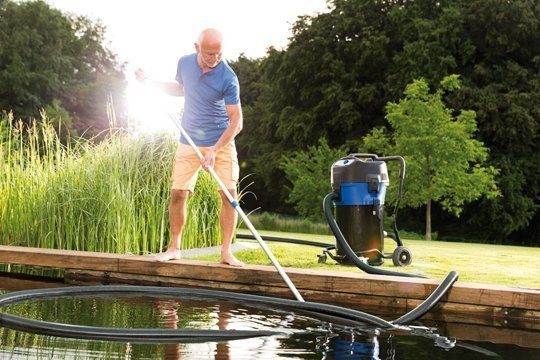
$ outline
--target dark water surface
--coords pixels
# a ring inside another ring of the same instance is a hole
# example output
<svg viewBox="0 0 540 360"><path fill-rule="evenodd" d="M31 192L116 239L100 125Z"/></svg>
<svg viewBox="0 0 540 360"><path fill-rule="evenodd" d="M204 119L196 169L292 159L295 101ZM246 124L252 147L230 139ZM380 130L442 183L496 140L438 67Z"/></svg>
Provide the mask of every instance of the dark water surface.
<svg viewBox="0 0 540 360"><path fill-rule="evenodd" d="M33 319L77 325L132 328L175 328L261 330L283 331L283 335L222 342L179 344L139 344L59 338L32 334L0 328L0 359L161 359L387 359L457 359L461 360L478 359L540 359L540 350L537 346L525 347L509 344L499 344L464 341L443 337L421 328L416 334L408 332L384 331L369 327L360 329L338 324L332 324L317 318L280 309L264 308L257 305L191 297L187 298L126 296L112 298L103 296L86 296L33 301L4 307L0 311ZM0 276L0 294L8 291L2 280ZM35 283L30 287L41 287Z"/></svg>

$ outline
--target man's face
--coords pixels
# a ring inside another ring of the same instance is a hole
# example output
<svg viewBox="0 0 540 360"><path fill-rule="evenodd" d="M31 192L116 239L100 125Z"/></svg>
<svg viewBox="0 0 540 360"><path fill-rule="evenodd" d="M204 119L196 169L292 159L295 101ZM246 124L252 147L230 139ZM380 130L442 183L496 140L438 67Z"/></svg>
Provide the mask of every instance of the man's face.
<svg viewBox="0 0 540 360"><path fill-rule="evenodd" d="M213 68L217 66L221 60L222 56L222 48L221 43L211 43L209 44L203 41L203 42L199 47L199 44L194 44L196 45L196 49L199 54L200 58L204 65L208 67Z"/></svg>

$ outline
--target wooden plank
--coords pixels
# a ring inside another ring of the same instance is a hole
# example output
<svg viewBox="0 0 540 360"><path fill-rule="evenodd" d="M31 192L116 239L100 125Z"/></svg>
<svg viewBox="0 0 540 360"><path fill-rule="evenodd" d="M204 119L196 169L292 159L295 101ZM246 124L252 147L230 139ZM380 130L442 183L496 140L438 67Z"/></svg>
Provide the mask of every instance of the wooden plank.
<svg viewBox="0 0 540 360"><path fill-rule="evenodd" d="M540 332L536 331L513 329L470 324L448 323L437 323L438 328L445 336L461 340L479 342L488 342L498 344L510 344L522 347L540 349Z"/></svg>
<svg viewBox="0 0 540 360"><path fill-rule="evenodd" d="M424 319L447 322L484 325L518 329L523 329L540 330L540 311L534 310L512 309L505 307L478 305L467 304L448 302L440 302L428 313L422 318ZM413 299L407 299L407 309L409 311L419 305L422 301Z"/></svg>
<svg viewBox="0 0 540 360"><path fill-rule="evenodd" d="M487 284L457 282L453 287L448 297L448 301L469 304L489 305L505 307L506 306L519 309L523 309L540 310L540 289L530 289Z"/></svg>
<svg viewBox="0 0 540 360"><path fill-rule="evenodd" d="M95 252L90 252L34 248L15 246L0 246L0 263L17 264L41 266L46 266L62 268L80 268L93 269L107 271L117 271L119 255Z"/></svg>
<svg viewBox="0 0 540 360"><path fill-rule="evenodd" d="M96 270L134 274L172 277L191 280L236 283L245 286L265 286L285 289L285 294L289 291L276 270L272 266L248 265L243 268L235 268L217 263L192 260L179 260L159 263L148 257L128 255L107 254L87 252L0 246L0 262L57 267L86 270ZM314 291L350 294L354 296L383 296L392 298L425 299L435 289L439 282L434 280L372 275L359 272L357 273L286 268L287 273L300 292ZM476 305L505 307L513 309L536 310L540 309L540 290L526 289L484 284L470 284L457 282L444 300L449 302Z"/></svg>
<svg viewBox="0 0 540 360"><path fill-rule="evenodd" d="M320 290L328 292L340 292L354 294L364 294L417 299L426 299L435 289L440 282L434 280L375 275L357 273L286 268L286 272L299 290ZM126 273L155 275L203 280L230 281L279 287L287 286L273 267L266 266L248 265L242 269L234 268L215 263L182 260L157 264L150 259L145 260L148 264L135 263L127 259L119 259L119 271ZM504 306L523 309L540 309L540 291L536 290L484 284L471 284L456 282L444 301L464 303L475 305Z"/></svg>
<svg viewBox="0 0 540 360"><path fill-rule="evenodd" d="M29 279L25 279L8 277L4 277L0 277L0 289L4 289L10 291L16 291L34 289L48 288L61 287L68 286L62 282L56 281L38 281Z"/></svg>

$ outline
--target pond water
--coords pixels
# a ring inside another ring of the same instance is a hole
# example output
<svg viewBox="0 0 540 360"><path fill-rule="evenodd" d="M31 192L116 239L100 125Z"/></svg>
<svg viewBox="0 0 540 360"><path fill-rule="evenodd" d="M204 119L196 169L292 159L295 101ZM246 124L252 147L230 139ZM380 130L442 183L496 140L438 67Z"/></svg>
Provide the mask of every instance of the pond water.
<svg viewBox="0 0 540 360"><path fill-rule="evenodd" d="M383 331L369 327L355 328L328 322L305 314L248 304L194 297L187 298L128 296L119 297L97 296L64 297L47 300L36 300L4 307L0 311L33 319L77 325L131 328L184 328L207 329L266 330L284 332L280 335L221 342L166 344L143 344L61 338L25 333L0 327L0 359L36 358L41 359L161 359L366 359L457 359L461 360L478 359L540 359L540 349L522 347L514 345L471 342L442 337L423 329L417 334L407 332ZM0 276L0 294L9 291L2 281ZM32 287L40 287L34 282Z"/></svg>

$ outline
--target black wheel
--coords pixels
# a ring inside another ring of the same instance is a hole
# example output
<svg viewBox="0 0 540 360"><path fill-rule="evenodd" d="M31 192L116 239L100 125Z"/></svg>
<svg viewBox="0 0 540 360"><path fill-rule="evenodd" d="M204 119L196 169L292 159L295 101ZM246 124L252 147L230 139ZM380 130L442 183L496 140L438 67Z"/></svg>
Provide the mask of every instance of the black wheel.
<svg viewBox="0 0 540 360"><path fill-rule="evenodd" d="M326 263L327 259L327 255L325 254L320 254L322 255L317 255L318 257L318 263L322 263L320 264Z"/></svg>
<svg viewBox="0 0 540 360"><path fill-rule="evenodd" d="M407 266L411 264L412 260L412 254L410 250L406 247L400 246L398 246L394 251L392 255L393 264L396 266Z"/></svg>

